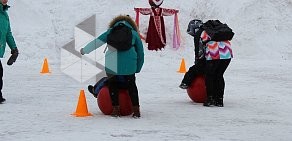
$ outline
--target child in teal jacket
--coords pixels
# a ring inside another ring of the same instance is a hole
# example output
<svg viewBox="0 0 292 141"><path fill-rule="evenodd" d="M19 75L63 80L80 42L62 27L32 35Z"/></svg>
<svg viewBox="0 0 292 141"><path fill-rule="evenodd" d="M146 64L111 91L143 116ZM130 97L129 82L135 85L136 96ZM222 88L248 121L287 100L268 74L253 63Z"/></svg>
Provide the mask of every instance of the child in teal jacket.
<svg viewBox="0 0 292 141"><path fill-rule="evenodd" d="M9 17L7 13L7 11L9 7L7 4L8 2L8 0L0 0L1 1L0 8L0 58L3 58L5 52L6 44L6 42L9 46L11 50L11 54L12 54L7 63L8 65L12 65L16 60L18 56L18 50L15 42L11 31ZM0 59L0 104L4 102L7 99L4 99L2 94L3 80L3 67Z"/></svg>
<svg viewBox="0 0 292 141"><path fill-rule="evenodd" d="M133 105L133 113L134 111L133 117L140 117L140 108L138 95L138 91L135 79L136 79L135 74L140 72L142 68L144 61L144 55L143 46L142 42L138 33L138 29L134 21L128 16L118 16L112 20L107 31L102 34L97 38L88 44L80 51L82 55L87 54L98 48L107 42L107 38L112 29L122 23L126 26L131 29L132 35L132 47L125 51L119 51L115 50L107 49L105 56L105 70L109 79L108 78L108 82L110 94L112 101L113 109L112 116L120 116L120 112L118 100L118 80L121 76L125 78L127 84L127 88Z"/></svg>

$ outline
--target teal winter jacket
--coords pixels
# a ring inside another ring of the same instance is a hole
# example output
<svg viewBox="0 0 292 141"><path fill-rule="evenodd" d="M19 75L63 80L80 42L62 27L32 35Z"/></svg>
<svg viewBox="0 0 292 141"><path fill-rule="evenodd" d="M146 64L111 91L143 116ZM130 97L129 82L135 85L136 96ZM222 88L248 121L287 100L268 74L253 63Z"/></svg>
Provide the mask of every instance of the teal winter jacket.
<svg viewBox="0 0 292 141"><path fill-rule="evenodd" d="M127 26L132 29L132 45L133 45L129 50L125 51L115 51L108 49L107 50L105 56L105 71L110 74L117 75L131 75L140 72L142 68L144 61L144 56L143 45L139 35L137 31L137 28L134 22L135 21L132 21L130 17L124 16L119 16L112 21L108 30L102 34L97 38L86 45L83 49L84 53L87 54L98 48L107 42L107 35L109 34L113 27L118 25L118 24L122 22Z"/></svg>
<svg viewBox="0 0 292 141"><path fill-rule="evenodd" d="M4 58L3 57L5 50L6 46L6 42L10 48L10 49L14 49L16 48L16 44L12 35L11 29L10 26L9 17L7 13L7 8L8 10L9 6L5 6L5 8L2 7L4 7L1 3L0 6L0 58Z"/></svg>

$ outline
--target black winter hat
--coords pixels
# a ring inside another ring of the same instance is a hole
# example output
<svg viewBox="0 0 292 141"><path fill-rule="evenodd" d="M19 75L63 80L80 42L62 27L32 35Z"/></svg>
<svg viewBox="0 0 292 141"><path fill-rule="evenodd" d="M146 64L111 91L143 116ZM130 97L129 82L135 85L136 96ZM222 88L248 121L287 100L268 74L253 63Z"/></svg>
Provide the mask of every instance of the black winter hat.
<svg viewBox="0 0 292 141"><path fill-rule="evenodd" d="M194 19L195 20L191 20L188 25L187 32L189 34L192 36L195 36L195 34L203 24L202 20Z"/></svg>

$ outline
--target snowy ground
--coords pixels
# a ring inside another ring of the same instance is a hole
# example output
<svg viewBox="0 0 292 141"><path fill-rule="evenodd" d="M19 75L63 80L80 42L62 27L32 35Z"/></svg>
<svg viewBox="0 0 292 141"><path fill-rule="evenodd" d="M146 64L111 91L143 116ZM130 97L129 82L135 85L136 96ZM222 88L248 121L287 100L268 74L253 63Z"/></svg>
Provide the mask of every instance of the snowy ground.
<svg viewBox="0 0 292 141"><path fill-rule="evenodd" d="M193 5L176 1L165 1L163 6L181 9L180 20L183 39L183 48L178 51L173 51L168 45L166 50L159 52L153 52L145 50L145 64L141 73L137 75L137 83L139 90L142 118L134 119L129 116L118 118L113 118L103 115L97 107L96 100L86 90L88 109L95 116L83 118L77 118L69 115L75 111L80 89L86 88L87 84L81 84L70 77L65 75L60 71L59 48L74 38L74 26L94 13L98 13L100 18L107 24L111 17L120 13L121 9L125 12L134 14L132 7L148 7L147 1L139 1L127 0L123 1L113 0L109 2L97 0L90 0L82 2L69 0L44 1L20 0L11 2L10 16L16 40L22 53L17 63L10 67L6 65L7 58L1 60L4 67L4 84L3 93L8 102L0 105L0 141L58 141L69 140L73 141L84 140L165 140L240 141L252 140L261 141L272 141L276 140L287 141L292 140L292 105L291 89L292 79L292 60L291 43L287 42L291 35L291 22L292 0L243 0L239 1L225 0L208 0L203 2L195 0L189 0ZM192 65L193 55L192 46L192 40L185 32L188 21L194 17L206 19L211 18L218 18L230 24L236 32L236 37L233 41L233 47L235 55L225 75L226 84L225 107L221 108L214 107L210 108L191 102L185 91L177 88L183 75L176 72L179 67L181 58L185 58L188 67ZM51 75L39 75L44 56L48 56L51 69ZM166 18L169 39L172 32L172 18ZM227 5L227 9L216 10L221 7ZM146 23L149 17L144 17ZM108 8L112 4L112 8Z"/></svg>

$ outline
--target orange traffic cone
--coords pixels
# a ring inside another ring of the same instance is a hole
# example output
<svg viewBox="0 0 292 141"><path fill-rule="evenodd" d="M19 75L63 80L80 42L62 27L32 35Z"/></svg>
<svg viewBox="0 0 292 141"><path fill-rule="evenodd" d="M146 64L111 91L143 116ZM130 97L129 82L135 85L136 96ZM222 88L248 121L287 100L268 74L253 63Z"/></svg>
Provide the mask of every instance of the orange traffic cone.
<svg viewBox="0 0 292 141"><path fill-rule="evenodd" d="M39 73L43 74L50 73L49 68L48 62L46 57L44 60L44 62L42 67L42 71Z"/></svg>
<svg viewBox="0 0 292 141"><path fill-rule="evenodd" d="M178 71L176 72L182 73L186 73L186 68L185 61L186 60L182 59L180 67Z"/></svg>
<svg viewBox="0 0 292 141"><path fill-rule="evenodd" d="M80 93L78 103L76 110L76 112L71 115L73 115L77 117L79 117L92 116L92 114L88 112L87 104L84 90L81 90Z"/></svg>

